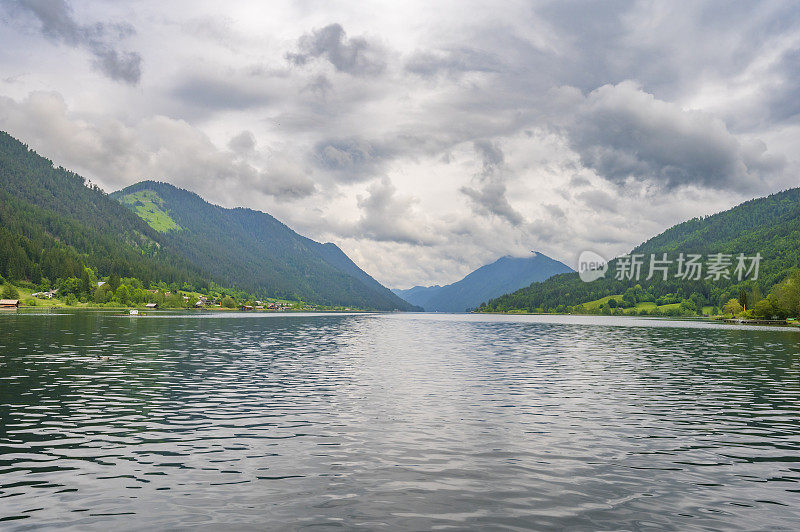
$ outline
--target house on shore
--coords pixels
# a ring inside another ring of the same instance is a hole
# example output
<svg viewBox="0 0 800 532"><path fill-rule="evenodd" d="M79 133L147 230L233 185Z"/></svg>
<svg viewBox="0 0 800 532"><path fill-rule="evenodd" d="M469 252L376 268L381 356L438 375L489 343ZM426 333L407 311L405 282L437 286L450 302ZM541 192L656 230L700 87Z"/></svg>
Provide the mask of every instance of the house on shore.
<svg viewBox="0 0 800 532"><path fill-rule="evenodd" d="M251 311L253 310L253 306L247 305L241 305L240 308L241 311Z"/></svg>
<svg viewBox="0 0 800 532"><path fill-rule="evenodd" d="M19 306L19 300L17 299L0 299L0 308L18 308Z"/></svg>
<svg viewBox="0 0 800 532"><path fill-rule="evenodd" d="M148 309L156 309L158 308L158 304L156 303L148 303L144 306Z"/></svg>
<svg viewBox="0 0 800 532"><path fill-rule="evenodd" d="M56 294L57 290L48 290L50 291L45 291L37 292L33 293L32 296L41 299L52 299Z"/></svg>

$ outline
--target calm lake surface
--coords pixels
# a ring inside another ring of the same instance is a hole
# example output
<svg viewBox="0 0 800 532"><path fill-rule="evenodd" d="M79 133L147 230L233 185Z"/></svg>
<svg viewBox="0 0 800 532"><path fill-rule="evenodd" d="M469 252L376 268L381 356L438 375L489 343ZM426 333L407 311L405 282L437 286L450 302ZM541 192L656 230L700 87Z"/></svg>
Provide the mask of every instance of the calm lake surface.
<svg viewBox="0 0 800 532"><path fill-rule="evenodd" d="M373 315L207 314L128 316L88 312L53 314L0 312L0 527L21 530L43 527L127 530L193 528L213 530L330 528L615 529L800 529L800 330L630 318L392 314Z"/></svg>

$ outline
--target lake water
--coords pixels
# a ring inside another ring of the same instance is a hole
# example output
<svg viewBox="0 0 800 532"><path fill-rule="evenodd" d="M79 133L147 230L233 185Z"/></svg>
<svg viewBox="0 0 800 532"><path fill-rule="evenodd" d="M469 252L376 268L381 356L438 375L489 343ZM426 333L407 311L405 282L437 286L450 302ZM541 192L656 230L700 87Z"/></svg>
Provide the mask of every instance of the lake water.
<svg viewBox="0 0 800 532"><path fill-rule="evenodd" d="M436 527L538 529L800 529L800 330L630 318L392 314L375 315L203 314L128 316L86 312L43 314L2 312L0 326L0 528L143 529L431 529Z"/></svg>

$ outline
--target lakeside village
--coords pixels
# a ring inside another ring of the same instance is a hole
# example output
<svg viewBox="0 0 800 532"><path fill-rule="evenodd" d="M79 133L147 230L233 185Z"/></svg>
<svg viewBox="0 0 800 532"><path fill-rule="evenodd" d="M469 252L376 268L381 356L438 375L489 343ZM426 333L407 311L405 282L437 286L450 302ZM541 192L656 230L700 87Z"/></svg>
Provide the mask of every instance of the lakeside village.
<svg viewBox="0 0 800 532"><path fill-rule="evenodd" d="M137 278L123 278L113 275L98 280L92 268L86 268L81 278L58 279L53 285L44 277L39 284L24 281L10 282L0 277L0 308L41 307L56 307L130 309L152 310L159 309L194 309L278 312L293 311L347 311L358 310L346 307L317 305L296 300L273 298L258 299L247 293L221 287L212 282L206 291L187 284L152 283L148 287Z"/></svg>

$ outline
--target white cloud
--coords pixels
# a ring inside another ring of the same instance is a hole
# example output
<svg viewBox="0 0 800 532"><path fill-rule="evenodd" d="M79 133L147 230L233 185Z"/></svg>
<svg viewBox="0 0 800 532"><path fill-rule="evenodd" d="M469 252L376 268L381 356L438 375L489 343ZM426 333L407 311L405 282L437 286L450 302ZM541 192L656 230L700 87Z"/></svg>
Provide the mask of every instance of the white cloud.
<svg viewBox="0 0 800 532"><path fill-rule="evenodd" d="M650 180L668 189L694 184L710 187L730 187L745 191L761 190L766 179L782 171L786 163L785 158L768 154L763 142L742 140L731 133L720 119L700 110L684 110L675 104L659 100L634 83L627 81L616 85L605 85L570 103L570 110L564 109L567 134L583 165L615 183L622 184L629 180Z"/></svg>
<svg viewBox="0 0 800 532"><path fill-rule="evenodd" d="M111 190L148 178L166 180L226 206L242 205L267 211L311 238L336 242L370 273L392 287L449 282L502 255L540 251L569 263L584 248L609 256L622 253L675 222L727 208L744 199L780 189L795 182L799 79L797 75L798 9L790 4L723 7L704 2L681 6L651 4L511 3L501 9L476 2L362 4L343 1L323 4L231 1L223 8L211 1L112 3L91 0L76 4L27 2L0 20L0 126L35 149Z"/></svg>
<svg viewBox="0 0 800 532"><path fill-rule="evenodd" d="M57 43L63 43L70 47L83 48L89 51L93 57L92 65L111 79L134 85L141 79L142 57L138 52L119 50L116 45L119 41L135 33L135 29L126 22L82 24L76 21L69 5L63 0L21 0L8 6L13 14L31 15L38 21L40 30L43 36Z"/></svg>
<svg viewBox="0 0 800 532"><path fill-rule="evenodd" d="M241 157L246 138L236 137L232 151L218 148L205 133L182 120L156 115L131 124L109 118L87 117L81 118L70 112L62 96L54 92L33 92L21 102L8 98L0 98L0 119L10 130L38 151L60 165L76 170L107 189L113 190L143 179L167 180L177 186L190 189L218 202L230 203L240 201L254 191L285 200L308 196L315 191L315 185L299 166L280 153L267 154L263 166ZM254 145L245 147L253 151Z"/></svg>

